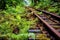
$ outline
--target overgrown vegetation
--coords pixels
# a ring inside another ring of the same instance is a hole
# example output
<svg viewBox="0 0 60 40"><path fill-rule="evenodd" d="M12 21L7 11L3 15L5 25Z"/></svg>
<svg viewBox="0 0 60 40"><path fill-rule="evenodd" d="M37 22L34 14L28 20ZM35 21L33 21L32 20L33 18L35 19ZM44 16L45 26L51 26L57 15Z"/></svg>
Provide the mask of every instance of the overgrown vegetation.
<svg viewBox="0 0 60 40"><path fill-rule="evenodd" d="M28 31L30 27L33 25L33 27L36 22L38 20L33 18L33 17L30 16L30 14L28 14L28 12L26 11L25 6L27 6L27 2L25 0L0 0L0 40L28 40L28 35L29 34ZM29 0L30 3L29 3L29 6L32 6L32 7L35 6L35 8L39 9L38 8L40 8L45 10L47 10L51 12L58 13L60 15L60 6L59 5L60 5L60 3L54 2L50 0L39 0L36 2L36 0ZM42 12L39 13L38 14L42 14ZM34 19L34 20L33 20Z"/></svg>
<svg viewBox="0 0 60 40"><path fill-rule="evenodd" d="M56 1L50 0L40 0L40 2L36 4L35 8L38 9L46 10L53 13L58 13L56 14L60 15L60 3Z"/></svg>
<svg viewBox="0 0 60 40"><path fill-rule="evenodd" d="M4 1L4 0L3 1L1 0L2 2L2 4L0 3L2 5L3 5L5 1L5 6L3 7L4 6L0 6L0 8L4 10L0 10L2 11L0 13L0 40L28 40L28 33L29 35L28 31L31 25L34 24L35 21L29 20L26 18L27 12L24 6L25 6L25 4L23 0L8 0ZM31 3L30 5L32 5ZM6 9L4 9L4 8L5 8Z"/></svg>

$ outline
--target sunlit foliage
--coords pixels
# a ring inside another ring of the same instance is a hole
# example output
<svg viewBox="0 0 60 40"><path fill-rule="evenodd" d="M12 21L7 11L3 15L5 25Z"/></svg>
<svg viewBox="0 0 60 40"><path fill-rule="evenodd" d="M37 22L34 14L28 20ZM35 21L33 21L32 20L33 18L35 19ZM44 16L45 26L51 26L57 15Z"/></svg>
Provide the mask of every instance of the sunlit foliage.
<svg viewBox="0 0 60 40"><path fill-rule="evenodd" d="M30 27L33 23L35 21L30 21L28 20L27 22L26 15L26 10L24 6L25 6L25 1L23 0L5 0L7 1L2 1L6 3L4 7L2 8L6 8L6 9L0 12L0 36L1 40L3 39L6 40L28 40L28 31ZM33 2L30 0L29 0L29 1ZM2 5L1 2L0 4ZM30 6L32 5L31 3ZM1 5L0 7L2 7ZM18 29L19 29L19 30L18 31ZM15 31L14 32L14 30L15 30Z"/></svg>
<svg viewBox="0 0 60 40"><path fill-rule="evenodd" d="M41 9L46 10L53 13L58 13L56 14L60 15L60 10L59 12L60 6L60 2L57 2L57 0L56 1L52 0L39 0L41 1L37 4L35 6L36 9Z"/></svg>

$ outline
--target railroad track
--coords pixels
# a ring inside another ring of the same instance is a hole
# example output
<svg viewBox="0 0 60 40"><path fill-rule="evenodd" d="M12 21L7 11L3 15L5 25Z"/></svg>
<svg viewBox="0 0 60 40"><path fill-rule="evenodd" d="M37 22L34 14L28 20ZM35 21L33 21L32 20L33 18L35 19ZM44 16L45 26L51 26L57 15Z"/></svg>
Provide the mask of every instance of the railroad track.
<svg viewBox="0 0 60 40"><path fill-rule="evenodd" d="M40 11L46 14L47 15L49 15L56 20L58 20L60 23L60 16L56 15L53 13L48 12L48 11L37 9L34 10Z"/></svg>
<svg viewBox="0 0 60 40"><path fill-rule="evenodd" d="M34 29L38 29L36 32L40 32L39 31L39 28L43 34L45 34L51 38L50 40L60 40L60 17L48 12L39 10L36 11L35 9L27 7L31 12L33 12L34 15L40 20L40 24L39 25L43 24L41 25L43 26L40 26L37 28ZM40 11L44 13L41 15L37 14L37 11ZM31 30L32 29L33 31L33 28L31 28L30 27L30 32ZM38 39L40 38L36 39L36 40L40 40ZM48 17L48 15L49 15L49 16Z"/></svg>

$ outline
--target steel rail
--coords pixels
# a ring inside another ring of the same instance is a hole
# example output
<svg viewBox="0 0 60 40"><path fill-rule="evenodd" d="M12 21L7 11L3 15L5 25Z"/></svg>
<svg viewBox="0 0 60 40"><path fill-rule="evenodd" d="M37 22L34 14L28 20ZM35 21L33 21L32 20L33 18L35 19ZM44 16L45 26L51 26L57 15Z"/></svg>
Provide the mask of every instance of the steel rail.
<svg viewBox="0 0 60 40"><path fill-rule="evenodd" d="M49 30L49 32L54 33L51 35L55 36L55 38L59 39L60 37L60 33L56 32L58 31L56 30L45 21L38 15L35 13L33 14L36 15L44 24L46 29L46 26Z"/></svg>
<svg viewBox="0 0 60 40"><path fill-rule="evenodd" d="M44 20L37 14L36 13L34 9L30 8L28 9L31 10L35 16L39 18L45 26L45 28L49 29L47 31L57 39L60 40L60 33L51 26ZM54 15L54 16L52 14L53 17L59 18L60 20L60 17ZM51 15L51 14L52 13L45 13L47 14ZM42 12L44 13L46 12Z"/></svg>
<svg viewBox="0 0 60 40"><path fill-rule="evenodd" d="M44 10L36 9L34 10L40 11L48 15L52 15L50 16L52 17L59 21L60 23L60 16L54 14Z"/></svg>

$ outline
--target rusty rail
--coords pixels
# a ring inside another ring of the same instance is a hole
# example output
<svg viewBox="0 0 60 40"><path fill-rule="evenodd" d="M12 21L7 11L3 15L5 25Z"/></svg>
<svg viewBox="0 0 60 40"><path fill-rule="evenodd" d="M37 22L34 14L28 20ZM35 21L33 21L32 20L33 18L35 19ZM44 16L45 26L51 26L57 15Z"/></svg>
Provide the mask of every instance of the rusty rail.
<svg viewBox="0 0 60 40"><path fill-rule="evenodd" d="M50 16L56 19L56 20L60 21L60 16L58 16L52 13L46 11L44 10L36 9L34 10L40 11L48 15L52 15Z"/></svg>
<svg viewBox="0 0 60 40"><path fill-rule="evenodd" d="M59 39L60 37L60 33L59 33L52 27L40 17L40 16L35 13L33 14L35 15L42 21L45 26L45 28L46 28L50 29L48 30L51 34L51 35L55 36L56 39Z"/></svg>
<svg viewBox="0 0 60 40"><path fill-rule="evenodd" d="M60 40L60 33L55 29L51 26L44 20L37 14L36 13L34 9L30 8L28 9L31 10L35 16L39 18L41 22L45 25L45 27L50 34L55 37L56 40L58 40L56 39ZM60 16L57 16L51 13L44 11L41 12L51 15L54 19L55 17L59 22L60 20ZM39 11L40 11L40 10L39 9Z"/></svg>

